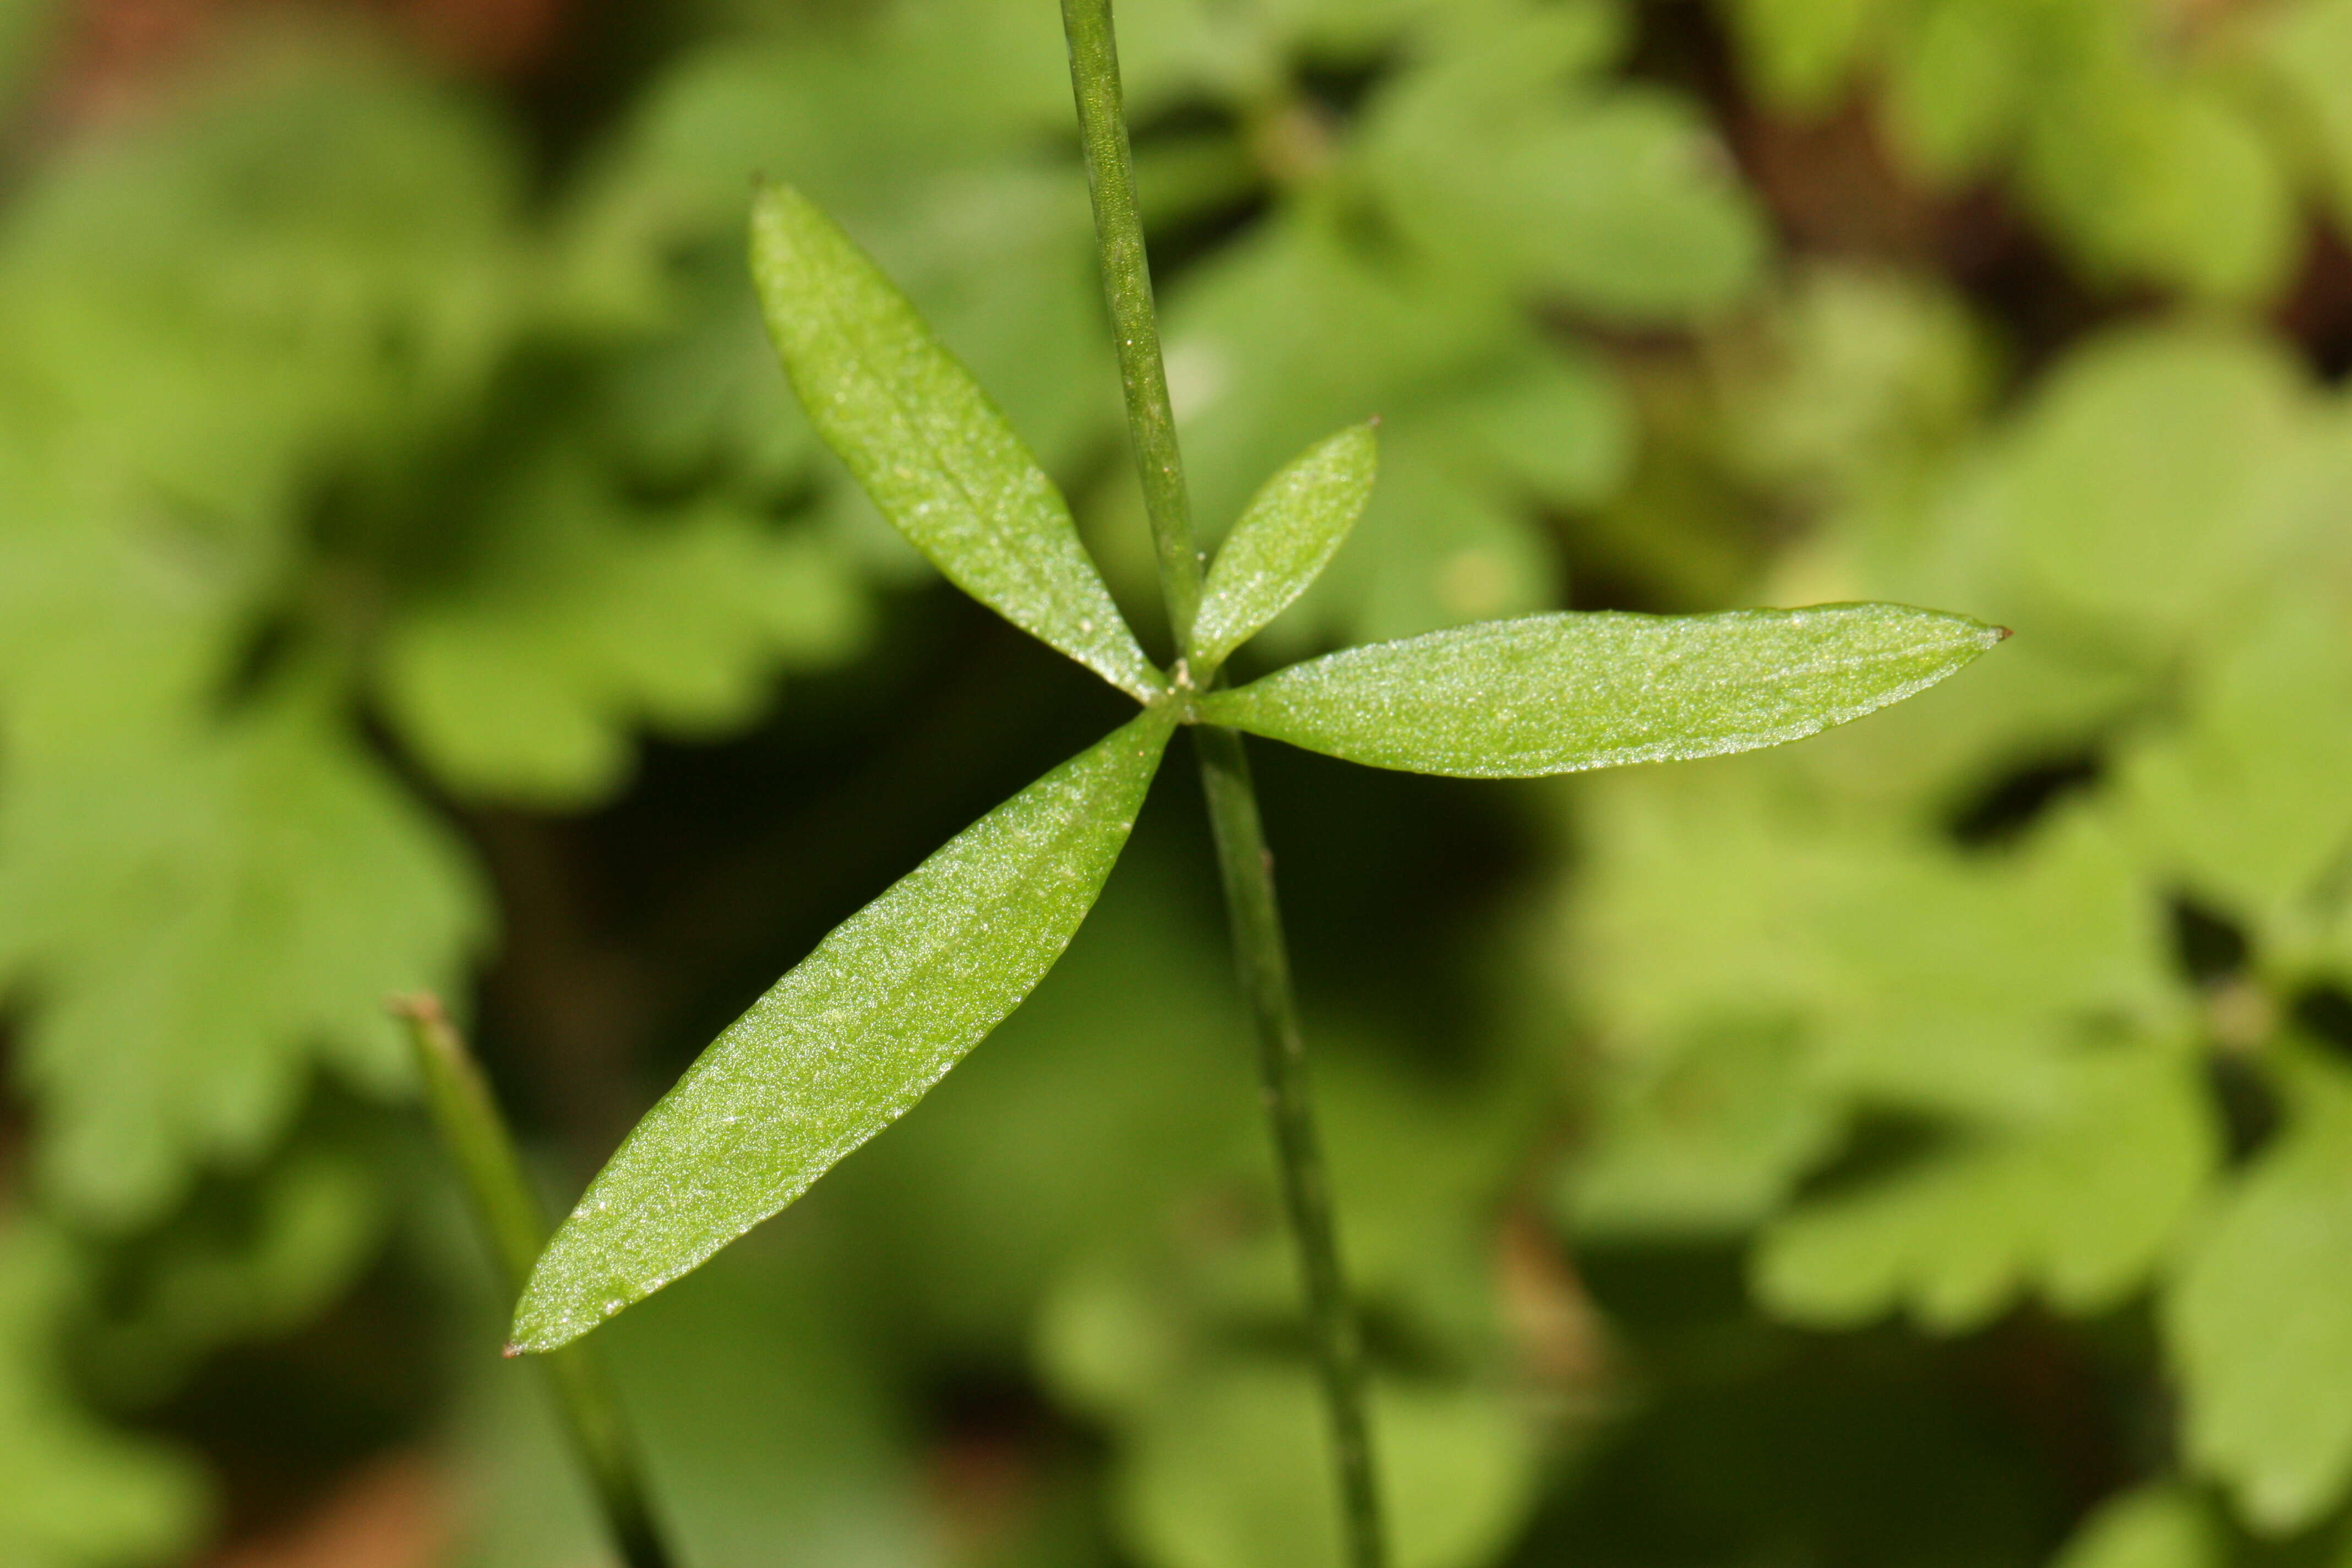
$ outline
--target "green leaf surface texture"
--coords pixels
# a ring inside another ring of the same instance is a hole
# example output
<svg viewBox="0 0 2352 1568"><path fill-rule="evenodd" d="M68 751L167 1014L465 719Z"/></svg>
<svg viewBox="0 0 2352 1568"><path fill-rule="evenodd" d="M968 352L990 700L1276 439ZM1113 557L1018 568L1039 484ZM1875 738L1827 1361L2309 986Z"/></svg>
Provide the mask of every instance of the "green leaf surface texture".
<svg viewBox="0 0 2352 1568"><path fill-rule="evenodd" d="M752 218L751 265L772 338L812 422L887 519L951 581L1009 619L1141 700L1165 684L1136 642L1080 540L1066 500L1000 412L932 334L900 291L832 219L790 186L768 184L757 197Z"/></svg>
<svg viewBox="0 0 2352 1568"><path fill-rule="evenodd" d="M1333 654L1200 700L1202 717L1350 761L1414 772L1468 777L1534 777L1635 763L1698 758L1769 746L1815 733L1915 694L1949 676L2001 638L2002 631L1963 616L1889 605L1843 605L1672 618L1615 612L1555 614L1486 623Z"/></svg>
<svg viewBox="0 0 2352 1568"><path fill-rule="evenodd" d="M552 1350L683 1274L801 1195L825 1171L905 1111L1021 1003L1056 961L1089 910L1123 847L1174 723L1168 709L1150 710L969 827L824 941L719 1037L646 1118L594 1181L544 1253L518 1310L513 1341L525 1351Z"/></svg>
<svg viewBox="0 0 2352 1568"><path fill-rule="evenodd" d="M1192 636L1192 659L1203 670L1213 668L1295 600L1317 577L1348 536L1370 499L1377 468L1377 443L1370 425L1354 426L1309 450L1270 479L1255 497L1215 555Z"/></svg>

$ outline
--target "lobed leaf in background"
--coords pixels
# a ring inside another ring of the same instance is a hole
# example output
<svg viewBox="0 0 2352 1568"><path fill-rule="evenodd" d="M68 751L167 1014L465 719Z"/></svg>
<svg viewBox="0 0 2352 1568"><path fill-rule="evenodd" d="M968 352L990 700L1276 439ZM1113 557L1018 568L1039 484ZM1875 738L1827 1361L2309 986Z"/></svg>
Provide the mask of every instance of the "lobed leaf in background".
<svg viewBox="0 0 2352 1568"><path fill-rule="evenodd" d="M258 1168L208 1177L165 1226L87 1248L79 1266L90 1283L68 1338L79 1382L111 1411L143 1411L184 1394L207 1370L207 1359L225 1348L299 1333L331 1307L384 1247L394 1227L397 1203L381 1177L388 1140L349 1105L314 1111L286 1146Z"/></svg>
<svg viewBox="0 0 2352 1568"><path fill-rule="evenodd" d="M1086 199L1035 147L1068 113L1052 13L966 0L926 0L873 8L848 23L785 12L688 49L655 79L585 167L559 216L557 310L606 331L623 323L638 335L633 356L613 381L614 433L636 469L660 476L717 471L754 496L808 496L830 531L901 572L919 563L821 449L775 364L741 257L743 194L753 176L788 176L872 249L950 350L974 371L1054 472L1085 458L1114 431L1118 406L1093 281Z"/></svg>
<svg viewBox="0 0 2352 1568"><path fill-rule="evenodd" d="M184 1203L205 1174L257 1180L324 1072L373 1099L404 1096L407 1068L378 1006L385 992L457 984L491 933L479 875L360 722L374 705L442 787L576 808L619 789L641 724L708 736L757 716L780 667L835 663L861 645L869 572L851 548L780 519L793 476L694 467L650 489L634 449L596 437L659 343L629 324L561 314L546 284L562 254L523 211L514 130L391 52L296 30L135 121L89 135L31 172L0 226L0 402L9 416L0 452L0 984L18 1018L13 1070L32 1110L34 1193L55 1222L112 1237L202 1222ZM378 1232L299 1226L273 1264L274 1227L234 1228L120 1351L121 1397L153 1397L219 1342L288 1330L331 1301L374 1258Z"/></svg>
<svg viewBox="0 0 2352 1568"><path fill-rule="evenodd" d="M2273 1075L2293 1098L2293 1121L2283 1135L2227 1189L2189 1247L2163 1305L2168 1347L2185 1387L2184 1435L2188 1461L2228 1486L2250 1525L2265 1534L2285 1534L2322 1519L2352 1484L2352 1407L2326 1381L2352 1356L2352 1341L2339 1317L2320 1308L2343 1283L2341 1238L2352 1218L2352 1171L2346 1161L2345 1117L2352 1106L2352 1075L2292 1038L2274 1047Z"/></svg>
<svg viewBox="0 0 2352 1568"><path fill-rule="evenodd" d="M1564 1188L1570 1223L1591 1237L1748 1237L1750 1288L1766 1310L1801 1323L1853 1328L1899 1310L1942 1334L1981 1328L2032 1296L2058 1313L2095 1321L2152 1295L2184 1398L2179 1443L2189 1475L2219 1483L2243 1525L2264 1536L2307 1529L2331 1510L2352 1480L2338 1433L2352 1408L2283 1371L2326 1364L2328 1181L2319 1150L2343 1075L2336 1045L2315 1043L2309 998L2344 986L2342 866L2352 814L2318 778L2338 748L2351 582L2336 539L2347 488L2341 405L2253 334L2189 325L2118 330L2074 349L2000 425L1927 460L1900 449L1807 498L1817 531L1784 570L1850 592L1961 597L2018 626L2027 662L1812 747L1669 774L1599 779L1580 793L1588 867L1565 929L1602 1053L1593 1138ZM2095 1562L2144 1536L2187 1563L2215 1560L2200 1534L2121 1516L2093 1520L2075 1553ZM1803 353L1730 364L1727 407L1750 406L1811 362ZM2274 1142L2213 1085L2246 1074L2284 1117ZM2182 934L2212 927L2229 934L2220 949Z"/></svg>
<svg viewBox="0 0 2352 1568"><path fill-rule="evenodd" d="M1915 6L1864 0L1811 6L1777 0L1726 0L1745 69L1767 101L1798 117L1825 116L1867 79L1878 122L1893 153L1914 176L1948 189L1991 176L2005 180L2091 279L2105 286L2150 284L2196 299L2249 304L2277 293L2296 259L2305 200L2333 200L2339 179L2341 78L2327 76L2327 61L2343 58L2335 0L2299 0L2168 23L2137 0L2040 5L2006 0L1940 0Z"/></svg>
<svg viewBox="0 0 2352 1568"><path fill-rule="evenodd" d="M436 776L453 789L547 808L577 808L614 795L630 777L637 730L689 739L721 735L757 718L772 701L774 664L827 665L864 646L870 607L839 551L806 530L783 533L723 497L658 508L626 503L592 457L558 445L488 484L459 516L487 525L457 581L425 587L385 631L373 677L387 719Z"/></svg>
<svg viewBox="0 0 2352 1568"><path fill-rule="evenodd" d="M519 221L503 132L449 93L349 58L301 55L194 102L166 127L83 150L17 204L5 238L14 438L5 529L24 616L12 616L0 681L14 754L5 810L13 972L42 986L26 1068L42 1100L58 1195L117 1225L158 1215L202 1159L258 1156L283 1125L318 1047L381 1093L402 1079L373 996L426 980L446 984L484 933L473 877L354 741L349 721L370 672L395 726L450 786L578 805L618 787L637 723L706 733L753 716L777 662L830 662L856 646L862 616L854 565L814 536L782 533L733 496L648 509L605 463L508 423L501 367L544 328L529 302L537 241ZM497 475L452 509L432 476L467 447L517 447L473 468ZM257 900L304 910L269 938L247 918ZM123 1050L142 1051L148 1101L124 1094ZM287 659L311 665L300 700L273 696ZM101 940L122 927L153 933L131 954ZM224 725L209 717L224 697L253 709ZM117 820L145 837L104 843Z"/></svg>
<svg viewBox="0 0 2352 1568"><path fill-rule="evenodd" d="M43 1002L26 1028L16 1070L45 1114L36 1171L44 1194L83 1224L120 1232L165 1214L205 1165L250 1165L269 1151L301 1103L313 1067L331 1067L354 1087L386 1095L404 1085L404 1063L367 1001L414 973L454 971L481 921L472 876L451 845L305 700L258 706L216 734L194 736L178 756L121 746L62 759L26 759L0 806L0 948L12 973L38 985Z"/></svg>

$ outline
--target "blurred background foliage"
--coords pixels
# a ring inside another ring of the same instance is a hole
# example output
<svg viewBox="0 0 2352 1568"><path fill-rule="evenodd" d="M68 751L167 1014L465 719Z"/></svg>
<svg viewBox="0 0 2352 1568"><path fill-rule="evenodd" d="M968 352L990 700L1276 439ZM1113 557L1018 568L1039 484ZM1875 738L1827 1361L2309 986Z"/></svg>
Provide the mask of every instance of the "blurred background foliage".
<svg viewBox="0 0 2352 1568"><path fill-rule="evenodd" d="M1754 757L1506 787L1385 776L1261 748L1354 1268L1367 1306L1402 1568L1572 1563L1628 1568L2336 1568L2352 1550L2352 3L2319 0L1122 0L1137 143L1198 509L1214 530L1279 460L1349 420L1385 417L1380 496L1330 574L1269 634L1274 655L1557 605L1664 610L1893 597L2002 620L2021 635L1963 680L1820 742ZM0 0L0 1565L589 1564L599 1540L530 1373L496 1358L504 1307L418 1113L383 994L436 985L458 999L560 1204L646 1103L762 984L939 839L1110 725L1117 699L933 584L814 445L761 338L740 255L751 173L803 184L882 257L1071 490L1123 601L1153 614L1053 7L1043 0L373 1ZM1306 1350L1197 815L1159 801L1066 963L931 1100L775 1224L604 1334L689 1563L1306 1568L1335 1560Z"/></svg>

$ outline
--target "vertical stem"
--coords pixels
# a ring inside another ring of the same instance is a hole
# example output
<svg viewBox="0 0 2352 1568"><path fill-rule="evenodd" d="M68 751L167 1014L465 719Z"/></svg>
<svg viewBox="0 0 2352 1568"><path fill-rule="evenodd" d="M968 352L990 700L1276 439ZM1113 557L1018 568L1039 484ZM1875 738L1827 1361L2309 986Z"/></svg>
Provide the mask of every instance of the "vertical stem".
<svg viewBox="0 0 2352 1568"><path fill-rule="evenodd" d="M1365 1371L1360 1334L1342 1272L1332 1202L1307 1079L1304 1040L1298 1020L1273 874L1242 735L1228 728L1198 723L1192 729L1213 829L1239 975L1259 1040L1263 1095L1276 1143L1286 1211L1296 1239L1333 1439L1349 1568L1381 1568L1386 1562L1385 1541L1365 1402Z"/></svg>
<svg viewBox="0 0 2352 1568"><path fill-rule="evenodd" d="M390 999L389 1009L407 1025L425 1089L427 1110L460 1175L485 1238L489 1245L510 1295L520 1295L550 1232L546 1215L525 1176L518 1153L488 1085L436 996L419 994ZM599 1363L588 1346L575 1345L541 1356L577 1452L628 1568L670 1568L672 1560L654 1521L625 1418Z"/></svg>
<svg viewBox="0 0 2352 1568"><path fill-rule="evenodd" d="M1349 1568L1385 1568L1387 1554L1367 1417L1362 1343L1342 1272L1328 1182L1307 1080L1305 1055L1273 873L1242 736L1229 728L1193 724L1238 969L1258 1037L1264 1096L1274 1135L1285 1205L1296 1240L1334 1446ZM1106 287L1116 333L1132 437L1155 541L1162 591L1179 652L1188 655L1202 588L1202 565L1192 534L1185 481L1165 375L1126 125L1110 0L1061 0Z"/></svg>
<svg viewBox="0 0 2352 1568"><path fill-rule="evenodd" d="M1101 260L1101 268L1117 341L1130 432L1157 552L1159 574L1178 651L1187 652L1202 586L1202 565L1192 534L1189 500L1164 368L1150 270L1135 186L1110 0L1063 0L1062 7Z"/></svg>

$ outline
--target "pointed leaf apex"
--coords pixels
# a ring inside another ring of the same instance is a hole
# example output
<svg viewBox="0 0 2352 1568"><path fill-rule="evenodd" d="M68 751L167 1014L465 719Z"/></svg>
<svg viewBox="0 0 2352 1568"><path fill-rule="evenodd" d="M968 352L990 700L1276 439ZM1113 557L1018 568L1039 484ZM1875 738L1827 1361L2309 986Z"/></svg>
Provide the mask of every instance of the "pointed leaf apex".
<svg viewBox="0 0 2352 1568"><path fill-rule="evenodd" d="M1369 500L1377 469L1376 418L1347 428L1306 452L1265 483L1220 549L1208 574L1202 603L1192 632L1190 661L1198 677L1212 674L1229 654L1266 625L1312 584L1341 545Z"/></svg>
<svg viewBox="0 0 2352 1568"><path fill-rule="evenodd" d="M1138 644L1082 543L1065 500L1008 422L882 270L832 218L792 185L772 179L757 184L751 219L751 264L771 336L811 422L888 521L956 586L1142 702L1164 689L1165 681Z"/></svg>

